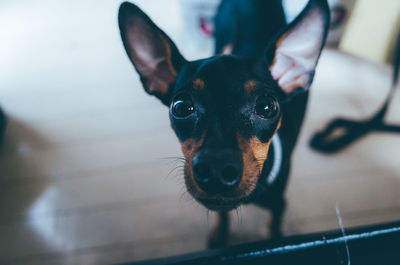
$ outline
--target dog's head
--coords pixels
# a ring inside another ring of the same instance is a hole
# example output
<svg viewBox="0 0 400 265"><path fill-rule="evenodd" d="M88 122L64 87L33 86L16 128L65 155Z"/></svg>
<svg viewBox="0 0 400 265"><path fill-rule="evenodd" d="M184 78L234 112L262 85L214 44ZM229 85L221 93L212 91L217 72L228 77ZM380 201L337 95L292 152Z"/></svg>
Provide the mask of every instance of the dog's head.
<svg viewBox="0 0 400 265"><path fill-rule="evenodd" d="M188 190L196 200L213 210L231 210L251 196L258 183L267 159L272 137L280 128L281 120L280 102L289 96L296 88L306 88L310 85L317 62L325 40L328 25L329 13L326 1L311 0L301 14L276 39L271 41L261 58L255 59L243 58L230 55L222 55L189 62L182 56L170 38L151 21L149 17L133 4L122 3L119 13L119 25L124 46L128 55L139 75L146 92L155 96L169 107L171 125L181 143L185 161L185 182Z"/></svg>

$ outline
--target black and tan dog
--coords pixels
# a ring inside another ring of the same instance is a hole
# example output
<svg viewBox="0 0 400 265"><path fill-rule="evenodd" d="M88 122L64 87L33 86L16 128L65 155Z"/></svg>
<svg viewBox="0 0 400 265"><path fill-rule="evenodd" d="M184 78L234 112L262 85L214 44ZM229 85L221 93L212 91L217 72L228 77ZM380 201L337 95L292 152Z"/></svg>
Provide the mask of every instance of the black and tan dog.
<svg viewBox="0 0 400 265"><path fill-rule="evenodd" d="M119 12L119 25L124 46L128 55L139 75L146 92L155 96L169 108L171 124L181 144L185 160L184 172L186 185L189 192L195 199L206 207L219 212L219 221L209 240L211 246L225 244L229 225L228 212L244 203L253 203L269 209L273 212L272 235L279 235L281 219L285 207L284 192L288 177L291 157L304 116L308 95L307 90L312 81L314 73L326 36L329 23L329 9L325 0L311 0L299 16L290 24L285 27L281 4L277 5L278 13L268 10L272 20L276 20L278 16L281 22L269 25L265 20L259 27L246 30L246 26L242 25L241 17L231 16L240 27L233 27L225 23L227 17L239 10L246 10L235 5L248 1L226 1L220 6L216 29L217 50L230 50L234 54L226 55L217 55L209 58L193 61L186 61L169 37L152 22L149 17L136 6L126 2L121 5ZM266 32L268 38L259 36L266 25L270 32ZM256 8L257 12L263 12L261 8ZM228 36L243 36L239 38L232 38Z"/></svg>

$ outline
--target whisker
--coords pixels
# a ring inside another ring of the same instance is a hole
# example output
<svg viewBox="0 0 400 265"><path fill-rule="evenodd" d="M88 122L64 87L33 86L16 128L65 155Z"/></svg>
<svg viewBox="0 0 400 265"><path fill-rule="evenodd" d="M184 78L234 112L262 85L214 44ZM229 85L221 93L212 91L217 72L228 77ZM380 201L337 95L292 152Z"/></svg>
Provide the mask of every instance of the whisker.
<svg viewBox="0 0 400 265"><path fill-rule="evenodd" d="M184 200L184 202L189 202L193 200L193 199L186 190L183 190L183 191L180 196L179 200L181 201Z"/></svg>
<svg viewBox="0 0 400 265"><path fill-rule="evenodd" d="M166 160L170 160L177 161L175 160L182 161L186 162L187 160L185 157L181 156L178 156L174 157L163 157L159 159Z"/></svg>
<svg viewBox="0 0 400 265"><path fill-rule="evenodd" d="M182 165L178 165L177 167L176 165L173 169L172 168L166 176L165 179L168 179L171 175L172 173L179 169L184 169L184 166Z"/></svg>
<svg viewBox="0 0 400 265"><path fill-rule="evenodd" d="M210 211L207 207L206 210L207 225L208 229L210 229L210 225L209 218Z"/></svg>
<svg viewBox="0 0 400 265"><path fill-rule="evenodd" d="M239 217L240 219L240 223L238 224L242 225L243 221L243 216L241 212L242 210L242 205L239 205L238 210Z"/></svg>

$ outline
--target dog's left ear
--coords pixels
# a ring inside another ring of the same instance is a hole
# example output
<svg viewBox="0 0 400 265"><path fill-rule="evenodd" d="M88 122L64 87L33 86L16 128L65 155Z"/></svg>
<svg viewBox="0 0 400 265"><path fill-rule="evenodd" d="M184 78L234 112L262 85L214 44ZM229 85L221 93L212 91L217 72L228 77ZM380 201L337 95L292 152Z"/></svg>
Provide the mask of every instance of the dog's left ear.
<svg viewBox="0 0 400 265"><path fill-rule="evenodd" d="M171 91L181 67L187 62L180 53L175 45L167 35L153 23L149 17L140 9L135 5L129 2L125 2L120 5L118 20L122 40L128 56L139 74L144 88L146 92L159 98L164 104L168 105L171 97Z"/></svg>
<svg viewBox="0 0 400 265"><path fill-rule="evenodd" d="M264 69L269 66L269 69L274 80L276 80L280 88L287 94L294 92L299 88L308 89L313 79L315 69L322 49L325 43L330 19L330 14L328 5L326 0L310 0L304 9L294 21L286 27L286 28L271 45L267 49L263 57L262 61Z"/></svg>

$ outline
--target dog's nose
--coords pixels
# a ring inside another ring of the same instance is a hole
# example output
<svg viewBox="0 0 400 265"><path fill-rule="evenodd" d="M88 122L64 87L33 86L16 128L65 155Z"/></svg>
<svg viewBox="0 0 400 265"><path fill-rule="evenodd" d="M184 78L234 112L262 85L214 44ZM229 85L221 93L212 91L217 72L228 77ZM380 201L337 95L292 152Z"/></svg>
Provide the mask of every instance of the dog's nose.
<svg viewBox="0 0 400 265"><path fill-rule="evenodd" d="M220 173L219 178L220 182L224 185L228 187L233 187L237 185L240 181L242 172L239 172L239 169L237 165L227 163L229 164L224 165Z"/></svg>
<svg viewBox="0 0 400 265"><path fill-rule="evenodd" d="M210 194L221 193L228 192L237 186L241 179L242 175L242 162L240 154L235 151L227 151L223 152L201 152L196 155L193 160L193 171L194 179L201 189Z"/></svg>

